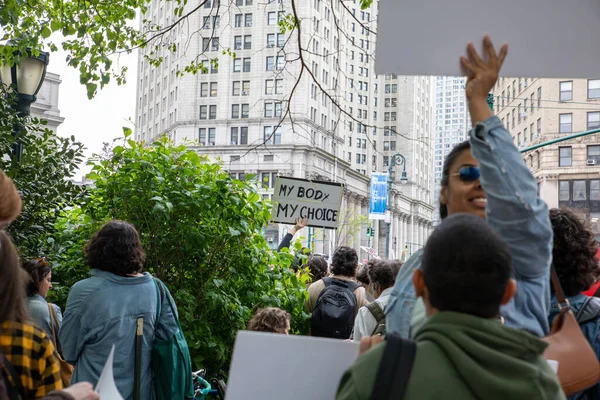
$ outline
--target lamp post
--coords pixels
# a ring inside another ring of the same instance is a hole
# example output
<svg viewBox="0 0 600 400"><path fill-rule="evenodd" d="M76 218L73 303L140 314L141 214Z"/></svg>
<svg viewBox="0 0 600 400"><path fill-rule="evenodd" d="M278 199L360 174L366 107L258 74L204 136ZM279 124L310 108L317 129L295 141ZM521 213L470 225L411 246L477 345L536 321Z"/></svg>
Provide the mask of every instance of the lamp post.
<svg viewBox="0 0 600 400"><path fill-rule="evenodd" d="M386 223L386 258L389 258L390 240L391 217L390 204L390 200L393 180L392 179L392 170L395 165L398 164L403 166L400 182L404 185L408 182L407 174L406 169L406 160L404 156L399 153L395 153L391 158L388 170L387 191L387 211L390 211Z"/></svg>
<svg viewBox="0 0 600 400"><path fill-rule="evenodd" d="M18 118L27 118L30 114L30 107L32 103L36 101L36 97L44 81L49 60L49 53L45 52L41 52L35 57L28 48L26 58L21 59L20 63L13 65L4 65L0 66L0 80L6 87L7 91L15 90L17 95L18 101L15 107ZM23 131L24 127L21 123L16 123L13 129L13 136L15 136L15 142L13 145L13 156L16 162L20 162L23 150L23 146L18 139L18 135Z"/></svg>

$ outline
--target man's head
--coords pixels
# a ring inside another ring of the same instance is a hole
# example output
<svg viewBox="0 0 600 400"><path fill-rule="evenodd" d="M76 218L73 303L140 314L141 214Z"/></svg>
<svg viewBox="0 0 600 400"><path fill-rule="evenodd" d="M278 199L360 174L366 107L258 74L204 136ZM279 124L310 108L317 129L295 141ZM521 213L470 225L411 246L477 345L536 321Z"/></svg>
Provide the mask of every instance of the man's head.
<svg viewBox="0 0 600 400"><path fill-rule="evenodd" d="M456 214L447 217L433 233L426 244L420 270L415 271L413 278L417 296L423 296L427 309L427 314L431 315L439 311L450 311L468 314L484 318L493 318L498 316L500 306L509 302L516 290L516 283L511 277L511 256L509 247L491 227L481 218L470 214Z"/></svg>
<svg viewBox="0 0 600 400"><path fill-rule="evenodd" d="M332 274L350 277L355 277L358 264L358 258L357 254L355 250L347 246L343 246L338 248L335 252L333 256L331 268Z"/></svg>

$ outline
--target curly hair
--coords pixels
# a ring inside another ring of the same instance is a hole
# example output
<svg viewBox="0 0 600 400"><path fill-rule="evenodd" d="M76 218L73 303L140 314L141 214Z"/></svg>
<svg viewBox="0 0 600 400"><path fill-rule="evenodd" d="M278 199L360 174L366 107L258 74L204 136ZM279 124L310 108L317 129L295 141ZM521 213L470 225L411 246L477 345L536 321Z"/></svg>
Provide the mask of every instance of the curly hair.
<svg viewBox="0 0 600 400"><path fill-rule="evenodd" d="M13 182L5 173L0 170L0 230L7 225L21 213L22 204L21 199Z"/></svg>
<svg viewBox="0 0 600 400"><path fill-rule="evenodd" d="M402 265L401 261L394 260L384 261L379 260L376 262L369 262L367 265L369 278L372 283L377 283L380 289L384 290L393 286L399 271Z"/></svg>
<svg viewBox="0 0 600 400"><path fill-rule="evenodd" d="M321 279L327 275L328 267L327 262L323 256L313 255L309 257L307 264L309 268L310 272L312 276L312 281L315 282Z"/></svg>
<svg viewBox="0 0 600 400"><path fill-rule="evenodd" d="M25 303L25 284L28 278L26 273L20 266L18 255L17 251L9 235L4 231L0 231L0 324L6 321L17 322L24 322L28 319Z"/></svg>
<svg viewBox="0 0 600 400"><path fill-rule="evenodd" d="M338 248L335 252L333 256L331 270L334 275L346 276L351 277L355 277L358 264L358 256L355 250L347 246L343 246Z"/></svg>
<svg viewBox="0 0 600 400"><path fill-rule="evenodd" d="M97 269L113 273L120 276L142 272L145 259L145 254L143 250L139 235L134 226L126 222L114 220L105 224L92 238L87 244L85 248L86 259L89 267L93 269Z"/></svg>
<svg viewBox="0 0 600 400"><path fill-rule="evenodd" d="M253 331L280 333L287 333L287 330L291 321L291 316L287 311L273 307L260 309L248 323L247 329Z"/></svg>
<svg viewBox="0 0 600 400"><path fill-rule="evenodd" d="M368 265L375 261L369 261L369 263L365 265L361 266L356 276L357 281L365 286L370 284L371 282L370 278L368 274Z"/></svg>
<svg viewBox="0 0 600 400"><path fill-rule="evenodd" d="M30 297L38 293L39 293L40 284L43 280L52 270L49 264L42 258L37 259L28 261L21 263L22 268L26 271L29 276L29 281L26 288L27 296Z"/></svg>
<svg viewBox="0 0 600 400"><path fill-rule="evenodd" d="M600 268L595 257L598 247L598 243L595 239L593 234L571 210L563 209L551 209L549 213L554 234L553 263L563 290L566 296L573 296L587 289L600 278Z"/></svg>

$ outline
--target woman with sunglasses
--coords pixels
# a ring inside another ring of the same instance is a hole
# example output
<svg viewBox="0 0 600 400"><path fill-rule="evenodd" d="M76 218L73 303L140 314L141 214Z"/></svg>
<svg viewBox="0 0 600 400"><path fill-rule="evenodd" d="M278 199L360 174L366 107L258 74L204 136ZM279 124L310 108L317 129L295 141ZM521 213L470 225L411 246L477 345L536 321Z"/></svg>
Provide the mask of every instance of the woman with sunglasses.
<svg viewBox="0 0 600 400"><path fill-rule="evenodd" d="M467 48L468 58L461 56L461 64L470 75L466 83L465 91L474 128L470 133L470 140L455 147L445 160L440 195L440 218L457 213L470 213L485 219L502 237L509 245L512 253L513 276L517 281L517 292L512 301L500 310L507 326L528 331L538 336L544 336L550 330L547 318L549 310L549 271L552 253L552 232L546 204L537 195L537 183L525 164L509 133L487 104L487 97L496 82L507 52L506 44L497 54L489 37L484 37L485 60L481 59L471 43ZM386 329L398 333L405 338L413 337L417 330L426 321L425 308L422 299L417 299L412 282L413 271L420 268L422 256L421 249L405 263L397 278L386 309Z"/></svg>
<svg viewBox="0 0 600 400"><path fill-rule="evenodd" d="M52 289L52 269L45 259L40 258L22 263L22 267L27 273L29 277L29 281L27 284L27 307L30 318L38 327L45 331L51 341L58 340L58 335L62 321L62 313L60 309L57 305L47 303L46 298L49 290Z"/></svg>

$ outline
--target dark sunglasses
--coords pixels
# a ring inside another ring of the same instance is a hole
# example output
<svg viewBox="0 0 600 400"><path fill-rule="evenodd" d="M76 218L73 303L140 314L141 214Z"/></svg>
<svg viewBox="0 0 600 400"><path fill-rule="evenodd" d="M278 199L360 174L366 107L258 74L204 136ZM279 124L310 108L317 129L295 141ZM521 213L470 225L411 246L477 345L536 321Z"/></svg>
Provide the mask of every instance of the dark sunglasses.
<svg viewBox="0 0 600 400"><path fill-rule="evenodd" d="M461 181L467 183L469 183L474 182L480 178L480 170L478 167L470 166L465 166L460 169L458 173L451 174L450 176L458 176Z"/></svg>

